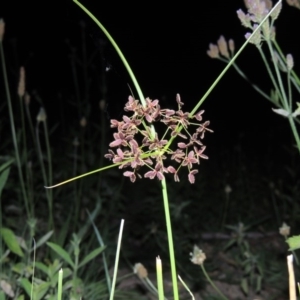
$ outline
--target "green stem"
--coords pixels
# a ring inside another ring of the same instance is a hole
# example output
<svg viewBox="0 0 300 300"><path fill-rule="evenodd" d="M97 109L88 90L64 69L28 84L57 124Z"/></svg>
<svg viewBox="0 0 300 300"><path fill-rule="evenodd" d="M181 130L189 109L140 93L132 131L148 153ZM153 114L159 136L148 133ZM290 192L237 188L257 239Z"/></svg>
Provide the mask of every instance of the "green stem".
<svg viewBox="0 0 300 300"><path fill-rule="evenodd" d="M6 95L8 106L10 123L11 127L12 138L15 151L15 154L16 158L19 177L24 203L25 201L25 206L27 217L28 218L32 217L31 216L29 207L29 203L25 187L24 179L21 165L21 161L18 147L16 133L14 121L14 116L12 107L12 103L10 95L9 87L6 68L4 50L2 41L0 41L0 52L2 64L2 69L4 81Z"/></svg>
<svg viewBox="0 0 300 300"><path fill-rule="evenodd" d="M164 178L161 182L164 206L166 223L167 228L167 232L169 247L170 261L171 267L171 271L173 287L173 291L174 299L177 300L179 299L178 288L177 279L176 266L174 250L173 240L171 222L170 214L168 197L166 181Z"/></svg>
<svg viewBox="0 0 300 300"><path fill-rule="evenodd" d="M277 83L274 77L269 64L264 54L264 53L260 47L257 47L258 50L261 56L266 68L273 85L277 93L281 100L282 102L283 100L283 95L280 91L280 88L279 88ZM274 56L273 59L275 59ZM276 64L275 61L274 64Z"/></svg>
<svg viewBox="0 0 300 300"><path fill-rule="evenodd" d="M279 84L280 92L282 99L285 110L286 109L288 108L287 99L287 98L281 77L277 62L276 61L276 60L273 48L272 49L272 45L270 41L267 41L267 46L268 44L269 51L271 55L275 71L277 78L277 80ZM274 85L276 82L273 78L272 80ZM276 89L278 89L277 85L276 84Z"/></svg>
<svg viewBox="0 0 300 300"><path fill-rule="evenodd" d="M31 172L28 165L29 161L28 158L28 154L27 149L28 151L27 142L27 138L25 122L24 109L24 95L23 97L19 95L20 108L21 112L21 116L22 132L23 145L22 147L24 150L25 171L27 189L28 193L27 194L29 203L29 207L31 215L32 216L34 216L33 191L32 192L30 181L31 183L30 177L31 179L30 172Z"/></svg>
<svg viewBox="0 0 300 300"><path fill-rule="evenodd" d="M287 96L285 92L285 89L283 84L278 66L275 62L274 53L274 49L273 51L272 45L270 41L267 42L274 64L275 71L277 76L277 80L278 80L281 93L283 99L283 103L282 103L285 110L289 112L290 114L288 117L288 118L293 135L297 145L298 150L300 153L300 141L299 136L294 120L293 116L291 115L292 111L292 107L289 106Z"/></svg>
<svg viewBox="0 0 300 300"><path fill-rule="evenodd" d="M41 170L44 183L45 186L49 184L48 183L45 166L44 164L43 155L40 142L39 133L39 122L40 124L39 120L36 125L36 138L37 150L40 163ZM46 190L46 196L48 204L49 214L49 228L52 228L53 226L52 204L51 202L50 191L48 190Z"/></svg>
<svg viewBox="0 0 300 300"><path fill-rule="evenodd" d="M259 31L262 25L269 17L281 2L281 0L280 0L265 17L252 33L250 37L248 38L237 52L233 57L228 64L213 83L207 91L199 101L190 114L192 116L196 113L202 104L206 99L218 83L238 57L245 48L250 41L253 35L258 31Z"/></svg>
<svg viewBox="0 0 300 300"><path fill-rule="evenodd" d="M208 281L212 286L214 289L220 296L223 300L228 300L228 299L219 289L210 278L208 274L205 269L203 262L200 266L201 266L202 271L204 275Z"/></svg>
<svg viewBox="0 0 300 300"><path fill-rule="evenodd" d="M122 62L127 70L128 73L137 91L139 98L145 108L146 102L141 89L139 85L133 72L132 71L130 66L127 61L122 52L114 40L106 29L90 11L82 5L79 1L75 0L73 0L75 4L76 4L94 21L103 32L110 42L115 49Z"/></svg>
<svg viewBox="0 0 300 300"><path fill-rule="evenodd" d="M284 62L285 60L286 62L286 59L279 45L275 39L273 42L274 44L276 49L280 55ZM300 80L298 76L297 75L294 70L291 71L293 78L296 80L294 81L293 81L295 85L299 87L300 85Z"/></svg>
<svg viewBox="0 0 300 300"><path fill-rule="evenodd" d="M240 69L236 63L234 63L233 66L240 76L245 80L252 86L254 90L264 97L266 99L274 104L276 104L271 98L270 96L260 89L257 85L252 83L245 73Z"/></svg>
<svg viewBox="0 0 300 300"><path fill-rule="evenodd" d="M158 257L156 260L156 268L157 280L158 292L158 296L159 300L164 300L164 294L163 283L162 266L161 259Z"/></svg>
<svg viewBox="0 0 300 300"><path fill-rule="evenodd" d="M52 161L51 150L50 146L48 129L46 121L43 122L44 128L45 138L47 155L48 165L48 179L47 184L52 185L53 183ZM49 190L49 209L50 223L53 227L54 224L53 215L53 191L51 190ZM50 228L51 230L54 228Z"/></svg>

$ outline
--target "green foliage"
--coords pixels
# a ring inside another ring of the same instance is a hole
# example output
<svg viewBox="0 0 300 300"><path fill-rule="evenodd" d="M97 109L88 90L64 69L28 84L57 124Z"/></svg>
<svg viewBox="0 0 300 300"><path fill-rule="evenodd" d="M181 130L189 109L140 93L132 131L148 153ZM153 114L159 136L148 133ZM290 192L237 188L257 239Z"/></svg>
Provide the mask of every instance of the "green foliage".
<svg viewBox="0 0 300 300"><path fill-rule="evenodd" d="M0 228L0 233L1 237L6 245L10 251L19 256L23 257L24 255L19 244L15 235L11 229L5 228L1 227L3 228Z"/></svg>
<svg viewBox="0 0 300 300"><path fill-rule="evenodd" d="M289 238L285 241L287 242L289 246L289 250L291 251L295 250L300 249L300 236L294 236Z"/></svg>

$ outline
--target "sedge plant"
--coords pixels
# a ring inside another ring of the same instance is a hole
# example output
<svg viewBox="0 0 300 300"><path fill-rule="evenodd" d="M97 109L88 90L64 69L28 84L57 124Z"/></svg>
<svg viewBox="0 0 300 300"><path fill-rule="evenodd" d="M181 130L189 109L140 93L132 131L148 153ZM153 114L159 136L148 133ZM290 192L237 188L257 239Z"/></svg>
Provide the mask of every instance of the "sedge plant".
<svg viewBox="0 0 300 300"><path fill-rule="evenodd" d="M177 110L161 108L158 100L153 100L145 98L134 74L129 64L117 44L99 20L78 1L73 1L98 25L113 46L122 61L130 76L140 100L136 100L133 96L129 97L124 109L129 115L124 115L121 121L111 119L111 127L117 130L114 134L114 140L109 145L111 149L105 156L114 164L78 176L51 187L52 188L83 177L115 167L126 169L122 174L133 182L142 177L152 179L157 178L161 183L162 192L169 247L169 251L173 289L173 295L175 300L179 299L176 267L169 204L167 185L165 174L171 174L177 183L184 168L188 170L188 180L192 184L196 181L195 176L198 172L196 167L202 159L208 158L204 153L206 146L202 143L206 133L212 132L209 121L203 121L203 110L199 110L201 106L215 87L249 42L257 35L261 27L281 4L281 0L265 15L244 44L237 53L233 56L228 64L191 112L183 112L183 104L180 95L176 95ZM158 123L166 127L164 134L160 138L156 129ZM141 172L147 167L147 172Z"/></svg>

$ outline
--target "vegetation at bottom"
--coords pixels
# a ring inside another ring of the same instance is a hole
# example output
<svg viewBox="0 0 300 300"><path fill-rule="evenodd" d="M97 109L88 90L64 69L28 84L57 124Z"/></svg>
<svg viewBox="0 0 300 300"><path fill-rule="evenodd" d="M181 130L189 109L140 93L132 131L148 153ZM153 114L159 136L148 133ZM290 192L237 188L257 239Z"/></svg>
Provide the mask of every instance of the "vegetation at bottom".
<svg viewBox="0 0 300 300"><path fill-rule="evenodd" d="M177 94L168 108L156 100L145 98L129 65L117 44L99 21L95 20L119 55L133 82L134 91L124 97L123 111L113 120L106 101L110 86L106 73L93 64L104 52L87 47L83 22L78 26L81 30L80 49L68 43L72 92L57 94L57 105L54 111L36 90L27 90L26 83L28 79L25 67L9 71L10 63L5 54L14 51L5 42L5 21L0 19L0 44L2 83L0 111L0 203L0 299L267 299L296 299L295 279L300 277L297 250L300 246L299 163L300 141L298 132L300 109L297 99L300 89L300 80L295 71L293 55L284 53L280 47L280 36L276 36L274 23L288 4L300 10L299 1L273 2L266 0L245 0L246 8L237 11L237 15L245 29L246 42L238 52L233 40L227 40L221 35L217 42L209 45L207 56L226 65L224 70L209 90L190 112L186 112L184 98ZM222 142L215 142L218 147L207 152L206 143L213 139L214 125L207 120L201 106L230 67L260 95L262 103L267 99L276 119L287 127L284 146L264 143L249 147L240 140L234 141L231 147L222 147ZM259 53L261 59L254 62L265 72L272 87L271 91L265 91L265 83L252 81L236 59L246 45ZM281 151L283 159L278 162L273 160L274 151ZM74 4L94 18L78 1L74 0ZM52 187L69 179L64 185ZM16 79L9 74L18 74Z"/></svg>

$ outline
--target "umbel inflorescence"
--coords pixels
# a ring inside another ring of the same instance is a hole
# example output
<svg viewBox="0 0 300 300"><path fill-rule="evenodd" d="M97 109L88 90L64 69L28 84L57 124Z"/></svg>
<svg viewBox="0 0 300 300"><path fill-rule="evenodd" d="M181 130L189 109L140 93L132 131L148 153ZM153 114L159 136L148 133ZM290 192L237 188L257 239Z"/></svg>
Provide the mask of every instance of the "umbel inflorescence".
<svg viewBox="0 0 300 300"><path fill-rule="evenodd" d="M203 109L194 115L187 112L182 112L182 106L184 105L178 93L176 99L178 110L166 109L161 108L158 100L145 99L145 104L144 106L137 100L130 96L125 106L124 110L132 115L130 116L124 115L122 121L111 120L111 127L118 129L114 136L114 141L109 144L110 148L109 153L104 156L118 165L120 169L131 168L123 173L127 178L128 176L133 183L139 176L141 179L141 167L145 165L148 169L143 176L152 179L157 178L160 180L164 179L164 173L172 173L175 181L179 181L179 170L185 166L188 170L188 179L191 183L195 183L195 174L199 172L194 166L200 164L200 159L209 159L203 152L206 148L202 142L206 132L213 132L208 127L210 123L209 121L202 122ZM166 131L160 139L153 126L158 122L166 126ZM193 132L190 131L191 127L194 128Z"/></svg>

